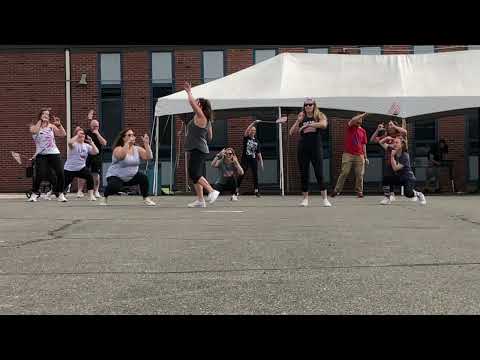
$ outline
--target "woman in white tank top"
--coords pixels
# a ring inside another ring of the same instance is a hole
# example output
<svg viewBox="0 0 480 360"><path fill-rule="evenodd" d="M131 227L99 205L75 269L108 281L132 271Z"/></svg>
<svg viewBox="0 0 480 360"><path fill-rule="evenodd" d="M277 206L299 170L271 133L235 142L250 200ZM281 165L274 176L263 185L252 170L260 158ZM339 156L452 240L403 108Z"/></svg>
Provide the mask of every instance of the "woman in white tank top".
<svg viewBox="0 0 480 360"><path fill-rule="evenodd" d="M107 185L104 192L104 198L102 198L101 205L107 205L108 196L116 194L121 191L122 187L126 186L139 185L143 199L145 204L151 206L156 205L148 196L149 185L147 176L139 171L140 160L150 160L154 158L150 147L148 134L146 134L142 137L144 148L135 145L135 135L133 130L129 128L120 132L114 143L114 149L112 155L112 163L108 170L106 175Z"/></svg>
<svg viewBox="0 0 480 360"><path fill-rule="evenodd" d="M36 145L36 150L35 157L37 173L33 187L32 194L28 201L36 202L40 194L40 185L43 180L49 179L51 170L55 173L56 179L53 191L57 197L59 202L63 202L67 201L63 193L64 187L64 174L60 152L55 143L55 136L64 137L66 133L58 117L51 114L49 108L43 108L40 112L36 124L30 125L30 131Z"/></svg>

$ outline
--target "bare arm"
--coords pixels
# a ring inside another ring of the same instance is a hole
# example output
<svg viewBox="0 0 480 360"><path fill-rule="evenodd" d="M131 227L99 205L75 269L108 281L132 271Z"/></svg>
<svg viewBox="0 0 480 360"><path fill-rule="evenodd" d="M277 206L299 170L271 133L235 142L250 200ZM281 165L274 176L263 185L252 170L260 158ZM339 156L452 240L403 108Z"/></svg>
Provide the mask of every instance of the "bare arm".
<svg viewBox="0 0 480 360"><path fill-rule="evenodd" d="M188 100L196 116L196 121L195 123L197 126L204 127L207 125L207 120L202 110L198 104L197 105L196 100L193 96L191 92L191 84L187 82L185 82L184 87L185 91L187 92Z"/></svg>
<svg viewBox="0 0 480 360"><path fill-rule="evenodd" d="M249 136L249 132L252 127L256 124L260 122L260 120L256 120L250 124L246 129L244 133L244 137L245 137Z"/></svg>
<svg viewBox="0 0 480 360"><path fill-rule="evenodd" d="M218 165L219 167L221 160L222 162L223 155L225 151L225 149L222 149L214 158L211 164L213 168L218 168Z"/></svg>
<svg viewBox="0 0 480 360"><path fill-rule="evenodd" d="M52 124L48 125L53 129L55 136L61 137L65 137L66 136L66 132L62 125L58 116L54 116L54 121Z"/></svg>
<svg viewBox="0 0 480 360"><path fill-rule="evenodd" d="M144 134L144 136L142 138L144 144L144 148L137 146L137 148L139 152L140 158L143 160L149 160L153 159L153 153L150 146L149 140L149 136L146 134Z"/></svg>
<svg viewBox="0 0 480 360"><path fill-rule="evenodd" d="M293 125L291 127L289 131L289 135L292 136L296 133L297 133L299 129L299 125L300 121L302 121L304 117L304 113L302 112L300 112L297 117L297 119Z"/></svg>
<svg viewBox="0 0 480 360"><path fill-rule="evenodd" d="M395 157L395 151L392 151L391 156L391 164L392 168L394 171L398 171L403 168L403 165L399 163Z"/></svg>
<svg viewBox="0 0 480 360"><path fill-rule="evenodd" d="M40 120L35 124L30 125L30 132L33 134L35 134L39 132L41 125L41 120Z"/></svg>
<svg viewBox="0 0 480 360"><path fill-rule="evenodd" d="M387 146L386 141L388 141L392 139L392 138L388 136L384 138L379 141L379 145L386 150L388 148L388 144Z"/></svg>
<svg viewBox="0 0 480 360"><path fill-rule="evenodd" d="M207 133L207 138L208 142L211 142L213 138L213 131L212 127L211 122L208 122Z"/></svg>
<svg viewBox="0 0 480 360"><path fill-rule="evenodd" d="M94 133L97 137L102 146L106 146L107 144L107 140L103 138L99 132L97 131L94 132Z"/></svg>
<svg viewBox="0 0 480 360"><path fill-rule="evenodd" d="M348 122L348 126L350 127L358 120L366 116L367 115L366 111L365 113L359 114L355 116Z"/></svg>
<svg viewBox="0 0 480 360"><path fill-rule="evenodd" d="M123 160L126 156L128 152L129 146L127 141L124 145L125 146L118 146L114 149L113 154L119 160Z"/></svg>
<svg viewBox="0 0 480 360"><path fill-rule="evenodd" d="M234 164L236 168L239 175L242 176L244 173L244 171L239 162L237 157L235 156L233 160L234 162Z"/></svg>
<svg viewBox="0 0 480 360"><path fill-rule="evenodd" d="M319 121L310 124L307 126L314 128L318 128L323 129L327 128L328 124L327 117L322 113L320 117Z"/></svg>
<svg viewBox="0 0 480 360"><path fill-rule="evenodd" d="M68 147L71 149L72 149L74 144L77 142L78 138L78 137L76 134L74 137L70 138L67 142Z"/></svg>
<svg viewBox="0 0 480 360"><path fill-rule="evenodd" d="M264 167L262 155L261 153L257 153L257 157L260 163L262 170Z"/></svg>
<svg viewBox="0 0 480 360"><path fill-rule="evenodd" d="M89 152L90 155L96 155L100 152L99 151L95 144L90 137L87 137L86 140L87 143L92 147Z"/></svg>

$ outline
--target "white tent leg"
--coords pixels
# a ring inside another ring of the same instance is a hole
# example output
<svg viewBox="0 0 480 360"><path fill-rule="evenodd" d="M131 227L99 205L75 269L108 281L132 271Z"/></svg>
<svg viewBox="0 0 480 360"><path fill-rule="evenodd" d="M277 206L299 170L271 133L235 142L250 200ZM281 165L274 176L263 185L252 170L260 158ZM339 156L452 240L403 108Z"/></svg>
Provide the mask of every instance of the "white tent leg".
<svg viewBox="0 0 480 360"><path fill-rule="evenodd" d="M173 181L174 177L173 170L173 150L174 134L175 128L174 130L175 124L173 120L174 116L172 114L169 119L170 122L171 120L171 135L170 160L170 182L169 193L172 194L173 188Z"/></svg>
<svg viewBox="0 0 480 360"><path fill-rule="evenodd" d="M158 194L158 169L159 161L158 157L159 145L159 117L154 117L156 118L155 135L155 157L154 176L154 180L153 184L154 188L154 195L157 196Z"/></svg>
<svg viewBox="0 0 480 360"><path fill-rule="evenodd" d="M284 183L283 162L283 143L282 128L282 124L283 123L279 122L279 128L278 126L279 134L279 152L280 172L280 184L281 194L283 198L285 194L284 191ZM280 120L281 116L281 107L279 107L278 110L279 112L278 117Z"/></svg>

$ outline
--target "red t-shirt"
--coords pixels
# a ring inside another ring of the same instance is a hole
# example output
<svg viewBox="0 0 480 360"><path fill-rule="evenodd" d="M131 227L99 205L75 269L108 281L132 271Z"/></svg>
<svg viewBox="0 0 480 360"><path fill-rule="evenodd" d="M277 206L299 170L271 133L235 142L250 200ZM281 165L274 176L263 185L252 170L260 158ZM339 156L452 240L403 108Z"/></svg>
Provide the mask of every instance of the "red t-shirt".
<svg viewBox="0 0 480 360"><path fill-rule="evenodd" d="M347 126L345 138L345 152L354 155L364 155L363 147L367 142L367 138L366 131L362 127L354 126Z"/></svg>

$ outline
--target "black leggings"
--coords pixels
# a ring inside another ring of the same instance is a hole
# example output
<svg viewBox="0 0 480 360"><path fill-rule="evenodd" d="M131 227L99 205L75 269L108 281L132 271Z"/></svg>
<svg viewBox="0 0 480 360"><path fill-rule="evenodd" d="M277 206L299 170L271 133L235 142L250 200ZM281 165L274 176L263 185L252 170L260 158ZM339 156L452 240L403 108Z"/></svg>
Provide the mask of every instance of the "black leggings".
<svg viewBox="0 0 480 360"><path fill-rule="evenodd" d="M233 177L229 178L225 184L216 183L212 186L213 188L221 193L225 191L231 191L232 196L233 195L237 195L237 189L239 186L239 182L238 182L236 177L232 176Z"/></svg>
<svg viewBox="0 0 480 360"><path fill-rule="evenodd" d="M85 179L87 184L87 190L93 190L94 186L94 183L92 174L89 169L85 167L78 171L74 171L64 170L65 180L65 187L64 192L65 194L68 188L68 187L71 183L75 177Z"/></svg>
<svg viewBox="0 0 480 360"><path fill-rule="evenodd" d="M307 135L299 141L298 145L297 158L299 165L301 176L301 180L302 192L309 192L309 186L310 162L312 163L315 174L320 191L326 190L323 180L323 160L322 143L318 140L316 135Z"/></svg>
<svg viewBox="0 0 480 360"><path fill-rule="evenodd" d="M240 187L242 181L248 169L251 168L253 176L254 186L254 190L258 190L259 189L258 182L258 163L256 158L253 158L249 156L242 158L241 165L244 171L243 175L239 176L238 183L238 187Z"/></svg>
<svg viewBox="0 0 480 360"><path fill-rule="evenodd" d="M196 149L189 151L190 155L188 162L188 172L190 177L195 185L203 175L205 167L205 162L208 155Z"/></svg>
<svg viewBox="0 0 480 360"><path fill-rule="evenodd" d="M33 192L39 195L40 189L40 185L43 180L49 180L51 183L53 179L52 170L55 175L56 179L53 184L53 193L57 196L64 191L64 175L63 166L60 154L49 154L47 155L37 155L35 159L36 169L36 175L35 180L33 186Z"/></svg>
<svg viewBox="0 0 480 360"><path fill-rule="evenodd" d="M121 191L124 186L128 186L139 185L142 196L145 198L149 196L148 191L149 184L147 176L143 173L137 172L137 174L130 180L126 182L115 176L111 176L107 178L107 185L104 192L104 197L107 198L108 196L116 194Z"/></svg>
<svg viewBox="0 0 480 360"><path fill-rule="evenodd" d="M415 180L402 178L396 175L390 175L388 176L384 176L382 182L385 197L386 196L390 196L390 192L394 185L400 186L404 186L404 193L407 198L413 198L415 195L414 186L415 188Z"/></svg>

